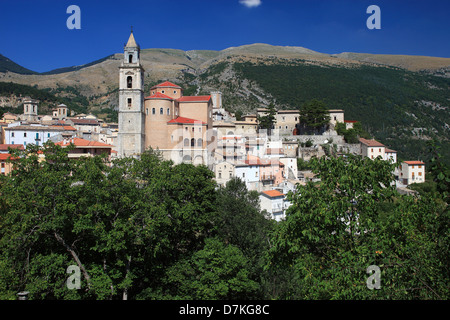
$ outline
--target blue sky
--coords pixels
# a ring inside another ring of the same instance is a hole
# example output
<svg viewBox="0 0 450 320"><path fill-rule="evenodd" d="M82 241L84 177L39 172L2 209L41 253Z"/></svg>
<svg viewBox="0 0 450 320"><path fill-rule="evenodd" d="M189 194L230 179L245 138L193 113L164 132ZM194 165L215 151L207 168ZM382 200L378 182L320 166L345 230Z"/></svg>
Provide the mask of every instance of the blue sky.
<svg viewBox="0 0 450 320"><path fill-rule="evenodd" d="M241 0L182 0L166 1L144 0L69 0L0 0L0 53L27 68L35 71L42 72L58 68L88 63L114 53L122 52L124 44L128 38L132 24L136 39L142 48L170 48L186 50L202 49L221 50L228 47L254 43L263 43L286 46L299 46L326 53L354 52L419 55L450 57L450 0ZM366 13L367 6L375 4L381 8L381 30L370 30L365 26L370 14ZM69 16L66 12L69 5L78 5L81 10L81 30L69 30L65 24Z"/></svg>

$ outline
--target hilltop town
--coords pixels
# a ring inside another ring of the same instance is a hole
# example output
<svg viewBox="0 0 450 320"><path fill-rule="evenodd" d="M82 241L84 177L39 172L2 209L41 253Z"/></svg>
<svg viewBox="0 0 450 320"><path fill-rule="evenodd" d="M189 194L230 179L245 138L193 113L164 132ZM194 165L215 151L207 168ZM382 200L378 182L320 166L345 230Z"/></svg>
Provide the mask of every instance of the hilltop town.
<svg viewBox="0 0 450 320"><path fill-rule="evenodd" d="M306 163L313 157L345 156L349 154L359 155L373 159L379 157L386 161L397 163L397 152L376 140L359 137L357 141L348 142L338 131L339 124L349 131L359 119L346 119L344 109L328 109L328 123L312 134L300 131L302 119L298 110L275 110L270 127L263 127L260 120L268 115L271 110L260 107L254 114L237 115L224 109L221 91L213 91L208 95L184 96L182 87L169 81L163 81L144 92L144 70L140 61L140 49L132 32L124 49L124 58L118 71L119 83L119 123L109 123L91 114L76 114L63 104L55 105L52 114L39 115L39 102L31 97L23 99L23 114L5 113L0 121L1 131L0 141L1 163L1 173L5 175L11 171L11 164L7 162L9 148L25 149L29 144L42 146L49 140L63 147L75 145L69 156L73 158L106 154L108 161L123 157L137 157L147 149L158 150L164 159L171 160L174 164L187 163L206 166L214 173L216 182L222 186L234 177L240 178L249 190L254 190L260 193L261 208L267 211L275 221L284 219L286 210L290 205L286 196L289 191L294 191L296 185L317 179L311 171L297 165ZM425 182L425 162L412 159L398 163L394 173L398 190L402 192L409 192L407 185Z"/></svg>

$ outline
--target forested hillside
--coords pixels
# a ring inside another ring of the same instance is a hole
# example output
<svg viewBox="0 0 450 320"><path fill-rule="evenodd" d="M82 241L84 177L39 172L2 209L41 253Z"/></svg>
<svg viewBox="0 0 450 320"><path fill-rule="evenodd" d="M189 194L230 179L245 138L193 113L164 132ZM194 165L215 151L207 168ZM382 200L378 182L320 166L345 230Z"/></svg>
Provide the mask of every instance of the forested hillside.
<svg viewBox="0 0 450 320"><path fill-rule="evenodd" d="M431 139L437 139L443 146L444 158L448 159L450 155L450 114L449 110L450 90L450 79L405 70L398 68L363 65L346 67L329 65L313 65L300 60L290 60L272 59L270 63L266 61L252 62L239 61L226 63L222 62L216 74L208 73L207 82L214 83L225 74L219 71L232 67L233 77L229 81L234 84L224 83L220 89L233 96L233 90L240 90L246 82L246 87L263 91L275 104L278 109L297 109L304 103L313 99L323 100L329 109L344 109L346 119L360 121L366 131L385 144L398 151L401 159L428 159L425 142ZM240 99L245 112L251 112L259 104L251 102L252 94ZM225 108L229 101L225 99ZM233 109L239 103L234 102ZM232 99L238 99L237 94Z"/></svg>

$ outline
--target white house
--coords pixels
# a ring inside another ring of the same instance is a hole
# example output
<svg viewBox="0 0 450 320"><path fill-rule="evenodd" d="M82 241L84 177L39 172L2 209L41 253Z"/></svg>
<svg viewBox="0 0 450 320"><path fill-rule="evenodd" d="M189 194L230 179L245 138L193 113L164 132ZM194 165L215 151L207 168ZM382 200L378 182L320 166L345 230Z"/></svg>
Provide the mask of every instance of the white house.
<svg viewBox="0 0 450 320"><path fill-rule="evenodd" d="M375 140L368 140L360 137L359 142L360 140L361 151L361 155L364 156L374 159L378 157L380 155L381 159L385 159L385 145Z"/></svg>
<svg viewBox="0 0 450 320"><path fill-rule="evenodd" d="M277 190L270 190L261 192L259 197L260 199L261 210L265 210L269 213L271 218L277 221L281 221L281 220L285 219L285 212L290 203L286 202L284 194Z"/></svg>
<svg viewBox="0 0 450 320"><path fill-rule="evenodd" d="M421 161L403 161L399 168L399 177L398 175L399 180L402 184L407 185L414 183L421 183L425 182L425 163Z"/></svg>
<svg viewBox="0 0 450 320"><path fill-rule="evenodd" d="M384 159L387 161L391 161L392 163L396 163L397 161L397 151L391 149L385 148L385 155Z"/></svg>
<svg viewBox="0 0 450 320"><path fill-rule="evenodd" d="M5 144L19 144L25 147L29 144L33 144L41 146L53 137L56 136L61 135L61 137L68 137L73 136L77 133L74 127L68 126L47 126L36 124L24 125L20 122L16 122L8 125L4 130L5 137L4 138Z"/></svg>
<svg viewBox="0 0 450 320"><path fill-rule="evenodd" d="M260 169L258 165L256 164L248 164L244 162L237 162L235 165L235 176L241 179L246 185L248 190L257 190L260 186Z"/></svg>

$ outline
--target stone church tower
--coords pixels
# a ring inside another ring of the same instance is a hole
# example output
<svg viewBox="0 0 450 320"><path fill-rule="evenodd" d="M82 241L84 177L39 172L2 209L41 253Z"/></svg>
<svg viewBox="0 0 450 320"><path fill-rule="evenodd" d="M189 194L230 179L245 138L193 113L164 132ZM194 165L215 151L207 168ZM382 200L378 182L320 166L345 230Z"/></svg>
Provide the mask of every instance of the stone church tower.
<svg viewBox="0 0 450 320"><path fill-rule="evenodd" d="M119 106L118 119L119 123L118 142L118 157L136 156L140 155L144 150L145 136L145 130L144 126L145 122L144 107L144 70L140 62L140 48L136 42L132 30L129 39L124 49L124 59L119 69L120 78L119 83Z"/></svg>

